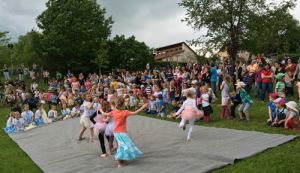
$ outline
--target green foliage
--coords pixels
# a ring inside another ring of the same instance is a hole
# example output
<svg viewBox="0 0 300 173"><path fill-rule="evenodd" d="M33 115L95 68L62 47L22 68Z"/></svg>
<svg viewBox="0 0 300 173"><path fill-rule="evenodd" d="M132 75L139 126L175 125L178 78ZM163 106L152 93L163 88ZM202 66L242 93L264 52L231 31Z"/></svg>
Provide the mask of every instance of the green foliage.
<svg viewBox="0 0 300 173"><path fill-rule="evenodd" d="M110 34L113 21L111 17L107 18L105 9L100 7L95 0L50 0L46 3L47 9L42 14L37 17L37 26L41 29L43 34L42 36L41 43L45 59L50 69L59 69L63 70L70 69L75 72L78 71L92 71L96 69L91 69L92 62L97 56L97 52L102 41L107 40Z"/></svg>
<svg viewBox="0 0 300 173"><path fill-rule="evenodd" d="M14 49L12 56L14 61L20 63L22 63L26 65L31 65L34 63L47 66L47 62L44 61L42 53L41 44L41 33L39 33L35 31L31 31L22 36L20 36L17 43L15 44Z"/></svg>
<svg viewBox="0 0 300 173"><path fill-rule="evenodd" d="M102 74L102 69L108 69L109 66L108 53L107 43L103 41L100 45L99 47L100 47L97 53L97 57L93 60L91 61L94 63L98 66L99 74Z"/></svg>
<svg viewBox="0 0 300 173"><path fill-rule="evenodd" d="M1 64L6 64L10 63L10 51L7 46L8 42L9 44L10 38L7 37L8 32L0 32L0 64L3 65Z"/></svg>
<svg viewBox="0 0 300 173"><path fill-rule="evenodd" d="M262 21L253 21L253 19L257 19L258 17L263 16L272 8L275 9L284 5L287 9L291 9L294 5L295 0L283 1L279 5L273 4L264 0L182 0L182 2L178 4L186 9L186 16L183 21L184 21L194 29L198 31L203 29L208 32L199 38L191 41L194 44L203 47L205 53L208 50L219 50L223 47L226 47L229 55L231 59L235 60L237 53L241 48L241 43L248 39L247 38L252 31L253 24L257 25L261 25Z"/></svg>
<svg viewBox="0 0 300 173"><path fill-rule="evenodd" d="M249 28L251 28L251 32L248 32L248 35L243 44L243 48L255 54L262 53L266 54L275 53L298 53L299 49L300 41L300 26L298 21L291 15L289 11L294 4L286 3L281 5L274 9L269 9L264 15L258 16L253 17L249 24Z"/></svg>
<svg viewBox="0 0 300 173"><path fill-rule="evenodd" d="M0 32L0 46L6 46L7 44L10 40L11 39L7 37L8 32L6 31L4 32Z"/></svg>
<svg viewBox="0 0 300 173"><path fill-rule="evenodd" d="M110 67L115 69L117 68L121 69L136 70L141 70L145 69L146 64L149 63L153 64L154 60L153 55L153 50L148 47L144 42L140 42L136 40L134 36L127 38L126 39L124 35L118 36L120 35L116 35L113 39L108 42L108 55L110 63Z"/></svg>

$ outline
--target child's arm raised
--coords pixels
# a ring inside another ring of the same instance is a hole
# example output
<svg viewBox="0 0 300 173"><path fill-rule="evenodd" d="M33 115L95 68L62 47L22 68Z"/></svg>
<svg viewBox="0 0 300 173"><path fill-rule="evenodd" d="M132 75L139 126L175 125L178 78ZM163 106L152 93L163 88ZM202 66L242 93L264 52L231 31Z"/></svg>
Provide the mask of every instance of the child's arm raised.
<svg viewBox="0 0 300 173"><path fill-rule="evenodd" d="M90 110L93 108L94 102L93 100L92 103L91 103L86 107Z"/></svg>
<svg viewBox="0 0 300 173"><path fill-rule="evenodd" d="M99 109L99 110L103 116L106 116L111 117L112 116L112 112L107 113L102 110L102 108Z"/></svg>
<svg viewBox="0 0 300 173"><path fill-rule="evenodd" d="M143 106L134 112L130 112L129 110L128 114L130 116L135 115L144 110L148 105L148 103L144 103Z"/></svg>

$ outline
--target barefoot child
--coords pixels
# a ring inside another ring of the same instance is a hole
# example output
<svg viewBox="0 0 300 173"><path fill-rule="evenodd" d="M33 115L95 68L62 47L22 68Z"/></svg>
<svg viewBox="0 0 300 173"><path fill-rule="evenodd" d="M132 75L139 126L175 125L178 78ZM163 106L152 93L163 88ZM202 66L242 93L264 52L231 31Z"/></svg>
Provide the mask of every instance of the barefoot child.
<svg viewBox="0 0 300 173"><path fill-rule="evenodd" d="M108 155L112 155L112 153L117 149L113 147L114 139L114 135L113 131L114 127L114 122L112 117L108 117L110 118L106 121L108 122L105 130L105 135L108 140L109 144L108 145L109 148ZM110 106L108 102L104 102L103 105L105 107L106 111L106 113L108 113L112 111L112 109L115 109L115 105L116 105L114 101L113 100L110 104Z"/></svg>
<svg viewBox="0 0 300 173"><path fill-rule="evenodd" d="M146 102L140 109L139 109L134 112L131 112L127 110L124 110L124 100L122 97L118 97L115 101L116 105L115 109L112 112L108 113L103 112L103 110L100 110L102 114L108 116L112 116L114 120L114 135L117 141L118 145L117 153L115 155L115 159L117 160L118 168L120 168L124 166L124 162L127 161L133 160L142 155L142 153L135 145L130 138L127 132L126 123L127 118L130 116L135 115L142 111L148 106Z"/></svg>
<svg viewBox="0 0 300 173"><path fill-rule="evenodd" d="M94 135L98 137L100 144L100 145L102 152L99 156L103 158L107 157L108 154L107 154L105 146L105 139L104 141L105 130L107 126L107 124L109 117L103 115L98 113L100 111L95 111L97 112L97 116L95 118L96 122L94 126ZM104 111L106 111L106 107L104 107ZM109 138L108 139L109 141Z"/></svg>
<svg viewBox="0 0 300 173"><path fill-rule="evenodd" d="M179 125L179 128L183 128L184 131L185 129L186 121L189 121L189 129L187 137L187 141L190 141L192 133L195 120L203 116L203 112L199 110L198 109L196 105L195 94L194 92L188 89L183 91L184 97L185 95L187 99L183 102L183 104L180 109L176 112L175 116L177 116L177 118L181 117L181 121Z"/></svg>

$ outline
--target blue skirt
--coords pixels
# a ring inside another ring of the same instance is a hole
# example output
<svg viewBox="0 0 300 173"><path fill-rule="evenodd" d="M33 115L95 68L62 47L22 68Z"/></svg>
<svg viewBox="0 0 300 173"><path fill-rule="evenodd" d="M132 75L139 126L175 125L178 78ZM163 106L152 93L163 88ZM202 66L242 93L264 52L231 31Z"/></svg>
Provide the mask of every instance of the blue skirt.
<svg viewBox="0 0 300 173"><path fill-rule="evenodd" d="M16 132L16 128L13 126L9 127L4 128L4 131L8 134L15 133Z"/></svg>
<svg viewBox="0 0 300 173"><path fill-rule="evenodd" d="M128 133L114 133L114 136L118 144L118 147L117 152L115 155L115 159L118 160L124 160L126 161L133 160L139 157L143 154L136 146L132 141L128 135Z"/></svg>
<svg viewBox="0 0 300 173"><path fill-rule="evenodd" d="M44 123L42 119L40 118L36 118L38 119L34 119L33 124L33 125L38 126L45 124Z"/></svg>

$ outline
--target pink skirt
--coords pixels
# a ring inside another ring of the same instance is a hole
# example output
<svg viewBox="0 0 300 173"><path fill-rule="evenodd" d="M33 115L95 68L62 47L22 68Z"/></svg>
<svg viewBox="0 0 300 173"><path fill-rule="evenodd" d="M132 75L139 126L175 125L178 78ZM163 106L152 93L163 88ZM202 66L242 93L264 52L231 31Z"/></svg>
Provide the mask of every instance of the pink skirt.
<svg viewBox="0 0 300 173"><path fill-rule="evenodd" d="M199 119L200 118L203 116L203 111L199 110L195 110L192 108L185 108L182 112L181 114L181 118L185 120Z"/></svg>
<svg viewBox="0 0 300 173"><path fill-rule="evenodd" d="M94 135L97 136L100 134L98 133L104 133L107 125L106 123L96 123L94 126Z"/></svg>

